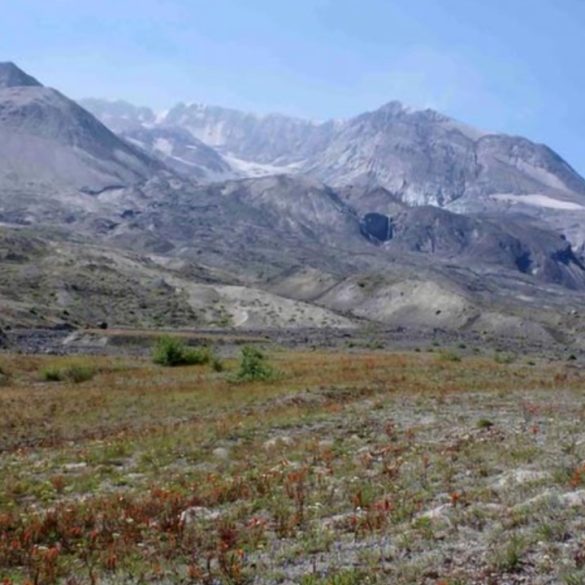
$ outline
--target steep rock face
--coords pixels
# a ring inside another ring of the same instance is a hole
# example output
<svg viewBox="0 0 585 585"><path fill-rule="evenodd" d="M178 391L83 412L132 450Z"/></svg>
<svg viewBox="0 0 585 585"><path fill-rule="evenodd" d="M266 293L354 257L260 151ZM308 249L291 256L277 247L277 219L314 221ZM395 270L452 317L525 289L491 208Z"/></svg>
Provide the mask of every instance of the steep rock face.
<svg viewBox="0 0 585 585"><path fill-rule="evenodd" d="M187 130L183 128L167 126L161 127L151 127L139 126L121 132L120 135L130 142L146 151L151 155L162 160L166 166L182 174L203 181L217 181L236 178L237 174L220 154L196 138Z"/></svg>
<svg viewBox="0 0 585 585"><path fill-rule="evenodd" d="M353 184L363 185L372 190L380 185L408 204L427 204L442 205L464 194L467 185L475 179L479 170L475 159L474 144L476 133L458 127L451 120L431 111L411 112L394 102L374 112L364 114L346 122L325 150L315 159L309 162L306 169L334 186Z"/></svg>
<svg viewBox="0 0 585 585"><path fill-rule="evenodd" d="M585 201L585 181L560 157L547 147L533 143L523 138L503 135L489 135L460 124L431 110L411 111L394 102L373 112L367 113L348 121L324 151L306 167L307 171L318 175L322 180L335 186L351 184L365 185L371 192L375 186L381 186L411 205L431 205L444 206L463 198L484 199L493 194L547 194L554 198Z"/></svg>
<svg viewBox="0 0 585 585"><path fill-rule="evenodd" d="M399 197L386 189L378 186L371 188L366 185L352 184L335 188L341 199L354 209L361 216L372 212L393 216L408 207Z"/></svg>
<svg viewBox="0 0 585 585"><path fill-rule="evenodd" d="M284 165L301 162L313 156L327 145L336 131L336 123L330 122L320 124L276 114L260 116L225 108L195 104L191 105L179 104L168 112L161 123L176 125L186 128L197 138L223 152L228 152L246 160L275 165Z"/></svg>

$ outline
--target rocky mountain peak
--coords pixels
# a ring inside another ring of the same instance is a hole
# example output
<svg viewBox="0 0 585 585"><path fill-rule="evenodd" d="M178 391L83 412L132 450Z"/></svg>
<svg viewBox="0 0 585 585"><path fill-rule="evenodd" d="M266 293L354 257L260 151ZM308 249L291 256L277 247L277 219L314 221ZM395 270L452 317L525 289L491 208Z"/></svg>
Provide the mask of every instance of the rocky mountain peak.
<svg viewBox="0 0 585 585"><path fill-rule="evenodd" d="M393 100L383 105L373 112L366 113L361 116L366 116L383 117L387 119L405 119L410 118L431 123L434 122L445 122L451 119L431 108L419 109L408 106L397 100Z"/></svg>
<svg viewBox="0 0 585 585"><path fill-rule="evenodd" d="M411 110L408 108L401 102L397 100L392 100L383 105L377 109L378 112L390 114L395 115L404 113Z"/></svg>
<svg viewBox="0 0 585 585"><path fill-rule="evenodd" d="M5 88L28 86L42 86L42 84L22 70L12 62L0 62L0 89Z"/></svg>

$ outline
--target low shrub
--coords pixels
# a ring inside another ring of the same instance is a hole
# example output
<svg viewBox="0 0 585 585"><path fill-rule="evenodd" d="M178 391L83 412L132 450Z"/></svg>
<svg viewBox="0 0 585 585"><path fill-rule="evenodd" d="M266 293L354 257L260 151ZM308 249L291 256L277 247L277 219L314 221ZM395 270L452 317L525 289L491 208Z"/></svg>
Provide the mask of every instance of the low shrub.
<svg viewBox="0 0 585 585"><path fill-rule="evenodd" d="M69 367L65 368L64 373L65 379L74 383L80 383L91 380L95 375L96 372L94 368L90 366L74 365Z"/></svg>
<svg viewBox="0 0 585 585"><path fill-rule="evenodd" d="M268 363L265 354L257 348L250 346L246 346L242 348L239 368L233 380L237 382L262 381L272 380L278 377L279 373Z"/></svg>
<svg viewBox="0 0 585 585"><path fill-rule="evenodd" d="M50 366L41 370L41 377L44 381L51 382L64 381L62 369L58 367L54 366Z"/></svg>
<svg viewBox="0 0 585 585"><path fill-rule="evenodd" d="M157 342L153 350L152 358L154 363L163 366L172 367L186 365L202 365L210 363L213 358L211 350L207 347L190 348L181 340L177 338L169 336L163 336Z"/></svg>
<svg viewBox="0 0 585 585"><path fill-rule="evenodd" d="M80 383L91 380L95 376L96 372L95 368L85 365L74 364L69 366L62 367L52 366L45 368L41 371L41 377L44 381L51 382L66 381L74 383Z"/></svg>
<svg viewBox="0 0 585 585"><path fill-rule="evenodd" d="M215 356L214 356L211 361L211 366L214 371L220 373L218 372L223 372L225 368L223 362L219 357Z"/></svg>

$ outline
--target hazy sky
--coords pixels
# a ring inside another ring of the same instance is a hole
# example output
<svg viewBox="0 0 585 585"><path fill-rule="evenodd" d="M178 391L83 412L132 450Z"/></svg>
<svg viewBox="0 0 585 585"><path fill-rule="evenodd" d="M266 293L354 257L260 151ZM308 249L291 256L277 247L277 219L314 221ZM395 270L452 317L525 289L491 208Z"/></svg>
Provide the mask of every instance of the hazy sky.
<svg viewBox="0 0 585 585"><path fill-rule="evenodd" d="M585 47L585 0L145 0L0 0L0 60L12 60L44 82L75 98L91 96L125 99L162 110L179 101L195 101L235 107L262 113L273 111L319 119L351 116L395 99L417 107L431 107L486 130L520 134L548 144L585 174Z"/></svg>

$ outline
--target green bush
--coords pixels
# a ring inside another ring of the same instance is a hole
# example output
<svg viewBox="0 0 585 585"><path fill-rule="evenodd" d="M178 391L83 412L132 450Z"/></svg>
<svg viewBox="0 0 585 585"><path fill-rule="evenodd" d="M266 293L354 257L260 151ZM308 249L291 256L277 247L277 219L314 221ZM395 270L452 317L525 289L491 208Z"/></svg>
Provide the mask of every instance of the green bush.
<svg viewBox="0 0 585 585"><path fill-rule="evenodd" d="M69 367L64 370L65 379L74 383L80 383L91 380L95 375L96 371L93 367L80 365L74 365Z"/></svg>
<svg viewBox="0 0 585 585"><path fill-rule="evenodd" d="M180 339L169 336L163 336L158 341L153 350L152 358L154 363L164 366L172 367L186 365L202 365L210 363L213 357L212 353L208 347L190 348Z"/></svg>
<svg viewBox="0 0 585 585"><path fill-rule="evenodd" d="M41 371L41 377L44 381L51 382L68 381L74 383L81 383L90 380L95 376L96 372L94 367L83 365L73 365L65 367L49 366Z"/></svg>
<svg viewBox="0 0 585 585"><path fill-rule="evenodd" d="M278 372L267 362L265 354L256 347L246 346L242 348L239 368L235 376L235 381L239 382L258 381L265 381L274 379L278 376Z"/></svg>
<svg viewBox="0 0 585 585"><path fill-rule="evenodd" d="M50 366L41 370L41 377L44 381L51 382L55 382L64 380L63 375L61 368L54 366Z"/></svg>

